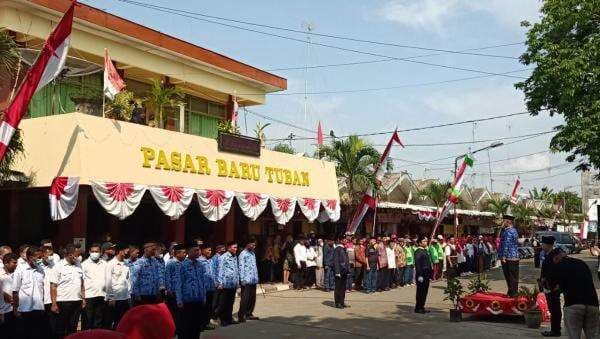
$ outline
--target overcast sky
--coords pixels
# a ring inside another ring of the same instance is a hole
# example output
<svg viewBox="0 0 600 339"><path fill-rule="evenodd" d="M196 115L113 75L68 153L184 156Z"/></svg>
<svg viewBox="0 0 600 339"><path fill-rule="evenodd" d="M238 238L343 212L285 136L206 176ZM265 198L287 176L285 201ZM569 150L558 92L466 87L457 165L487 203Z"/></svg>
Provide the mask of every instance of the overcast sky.
<svg viewBox="0 0 600 339"><path fill-rule="evenodd" d="M273 72L288 79L288 95L270 95L265 106L252 107L257 112L314 130L320 119L326 131L334 130L336 135L376 132L433 125L525 111L523 94L513 87L518 78L495 76L431 85L422 84L480 76L479 73L395 60L391 61L305 70L281 70ZM519 26L522 20L538 21L539 2L535 0L365 0L291 1L271 0L231 1L136 0L142 2L199 13L301 30L309 22L317 33L453 51L524 42L526 30ZM379 57L311 45L307 52L307 44L222 26L144 8L114 0L84 0L83 2L215 51L265 70L313 65L348 63L383 59ZM436 146L409 146L404 149L393 148L396 170L408 170L416 180L425 177L449 180L454 160L447 159L425 164L421 163L467 152L470 145L445 145L445 143L513 137L548 131L563 120L546 116L521 116L452 127L401 133L402 140L407 144L443 144ZM579 175L569 171L574 167L563 162L565 155L547 153L551 135L543 135L497 148L490 152L495 191L509 192L517 172L540 170L521 174L524 189L547 184L556 190L568 189L579 192ZM523 70L510 75L524 77L530 73L515 59L443 53L338 40L313 36L311 41L397 58L430 54L436 55L412 59L417 61L495 73ZM465 181L472 186L490 186L487 151L476 155L476 164ZM283 138L289 135L315 137L311 133L275 123L266 131L268 138ZM525 50L522 44L471 52L513 57L517 57ZM305 80L309 92L335 91L397 87L393 89L348 93L313 94L308 96L306 117L304 94ZM306 35L249 26L245 27L306 40ZM313 142L292 141L297 151L314 150ZM374 145L386 144L389 135L368 138ZM248 113L247 121L249 133L260 119ZM484 148L490 141L473 144L472 149ZM242 133L245 129L243 111L241 115ZM521 139L506 139L506 143Z"/></svg>

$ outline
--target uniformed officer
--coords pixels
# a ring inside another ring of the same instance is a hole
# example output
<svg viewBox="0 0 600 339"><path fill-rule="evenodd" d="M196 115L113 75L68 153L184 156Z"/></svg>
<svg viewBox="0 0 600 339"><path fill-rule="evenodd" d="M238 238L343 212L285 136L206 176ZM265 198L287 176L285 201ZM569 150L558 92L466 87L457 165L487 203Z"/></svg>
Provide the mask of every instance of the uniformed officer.
<svg viewBox="0 0 600 339"><path fill-rule="evenodd" d="M427 248L428 244L428 239L425 235L418 239L418 246L414 253L416 284L416 303L414 311L416 313L426 313L430 312L424 309L428 292L429 286L433 273L431 261Z"/></svg>
<svg viewBox="0 0 600 339"><path fill-rule="evenodd" d="M558 248L554 248L555 238L552 236L542 236L542 250L544 253L544 259L541 270L539 282L540 288L545 294L548 307L551 314L551 330L549 331L541 332L544 337L561 337L561 325L562 315L560 299L560 292L558 289L557 281L552 277L556 266L553 262L553 257L562 251Z"/></svg>
<svg viewBox="0 0 600 339"><path fill-rule="evenodd" d="M238 318L239 322L244 322L248 319L253 320L258 320L258 317L253 315L256 299L256 286L259 281L255 255L254 251L256 243L256 239L252 238L246 242L245 249L240 254L238 259L239 265L240 284L241 284L240 304L238 314Z"/></svg>
<svg viewBox="0 0 600 339"><path fill-rule="evenodd" d="M179 286L181 277L180 271L182 263L186 256L186 246L182 244L178 244L173 247L173 255L166 264L165 273L166 303L170 311L176 326L176 333L178 336L182 336L183 322L182 324L181 316L182 310L177 307L176 294L176 287Z"/></svg>
<svg viewBox="0 0 600 339"><path fill-rule="evenodd" d="M204 267L204 273L205 271L204 280L204 285L206 292L206 304L205 302L203 313L201 317L203 321L203 330L215 329L210 326L210 319L212 318L213 304L216 289L215 278L212 264L210 260L212 256L212 249L209 245L202 243L204 244L199 245L200 251L201 256L197 259Z"/></svg>
<svg viewBox="0 0 600 339"><path fill-rule="evenodd" d="M176 298L178 308L183 308L182 320L183 324L183 334L181 338L186 339L198 339L205 323L204 314L206 299L206 290L204 286L206 277L205 266L198 260L199 256L199 246L195 241L186 245L188 257L182 262L180 272L181 277L178 285L176 288ZM199 315L201 319L196 319Z"/></svg>
<svg viewBox="0 0 600 339"><path fill-rule="evenodd" d="M236 290L239 284L239 269L236 254L238 246L236 242L230 241L227 245L227 251L219 257L219 264L217 282L217 288L220 292L219 309L219 318L221 322L221 326L226 326L238 323L232 320L232 312Z"/></svg>
<svg viewBox="0 0 600 339"><path fill-rule="evenodd" d="M132 294L137 305L148 304L155 304L161 302L161 293L164 289L164 266L161 265L156 258L155 253L155 243L149 242L143 245L144 255L133 264L132 269Z"/></svg>

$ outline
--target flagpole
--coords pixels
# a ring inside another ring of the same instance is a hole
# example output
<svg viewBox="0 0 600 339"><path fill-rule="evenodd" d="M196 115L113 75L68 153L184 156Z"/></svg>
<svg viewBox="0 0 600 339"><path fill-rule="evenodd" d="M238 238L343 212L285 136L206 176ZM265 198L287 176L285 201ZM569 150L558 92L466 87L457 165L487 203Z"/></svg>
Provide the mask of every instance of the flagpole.
<svg viewBox="0 0 600 339"><path fill-rule="evenodd" d="M372 236L375 236L376 225L377 207L377 198L375 201L375 206L373 216L373 223Z"/></svg>

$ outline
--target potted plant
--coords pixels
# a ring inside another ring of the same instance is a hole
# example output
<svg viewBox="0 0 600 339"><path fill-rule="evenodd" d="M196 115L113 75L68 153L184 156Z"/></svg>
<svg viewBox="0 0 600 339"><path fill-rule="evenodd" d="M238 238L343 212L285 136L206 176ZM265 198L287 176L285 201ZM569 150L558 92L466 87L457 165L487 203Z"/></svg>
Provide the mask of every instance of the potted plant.
<svg viewBox="0 0 600 339"><path fill-rule="evenodd" d="M459 301L464 293L463 287L461 282L456 278L452 278L447 281L447 286L444 290L445 297L444 300L448 300L452 303L453 307L450 311L450 322L460 322L462 319L462 311L460 307Z"/></svg>
<svg viewBox="0 0 600 339"><path fill-rule="evenodd" d="M524 309L523 313L524 315L525 321L528 328L539 328L541 324L542 315L540 310L537 305L537 299L539 292L538 288L536 287L531 288L526 286L521 286L519 290L519 297L524 299L524 305L519 305L518 309Z"/></svg>
<svg viewBox="0 0 600 339"><path fill-rule="evenodd" d="M265 148L266 140L266 136L264 132L264 131L267 127L271 125L270 123L263 124L259 122L254 130L256 137L256 138L260 140L262 149L263 148Z"/></svg>
<svg viewBox="0 0 600 339"><path fill-rule="evenodd" d="M152 86L148 94L144 101L151 105L153 109L155 109L158 114L158 127L164 128L164 114L165 108L172 107L170 108L176 107L182 103L184 98L184 93L179 89L171 85L164 85L161 81L154 79ZM157 118L155 113L155 120Z"/></svg>
<svg viewBox="0 0 600 339"><path fill-rule="evenodd" d="M220 134L224 133L231 134L240 134L239 129L239 127L233 125L231 120L220 120L217 125L218 133Z"/></svg>
<svg viewBox="0 0 600 339"><path fill-rule="evenodd" d="M107 116L114 119L129 121L131 120L133 110L134 94L130 91L125 90L115 95L114 99L108 104L108 111Z"/></svg>
<svg viewBox="0 0 600 339"><path fill-rule="evenodd" d="M487 279L487 275L483 274L479 274L470 280L467 286L468 289L471 294L488 292L490 289L489 284L489 280Z"/></svg>

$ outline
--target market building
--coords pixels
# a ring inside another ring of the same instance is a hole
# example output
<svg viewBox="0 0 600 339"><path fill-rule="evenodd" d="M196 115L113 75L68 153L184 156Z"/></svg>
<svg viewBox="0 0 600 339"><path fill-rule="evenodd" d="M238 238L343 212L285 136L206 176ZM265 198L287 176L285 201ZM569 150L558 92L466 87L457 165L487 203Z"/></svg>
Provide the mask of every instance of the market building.
<svg viewBox="0 0 600 339"><path fill-rule="evenodd" d="M27 183L0 190L0 203L9 207L0 216L0 237L14 245L50 237L60 245L76 239L88 243L104 239L108 233L113 241L140 243L145 240L178 241L199 237L216 242L241 239L249 235L295 234L316 228L312 223L339 219L340 203L334 164L321 160L275 152L263 148L260 140L242 136L219 133L218 124L231 119L235 106L264 105L268 93L286 90L286 79L81 3L76 9L69 55L62 76L36 93L29 108L28 118L20 124L25 152L14 169L24 175ZM8 30L18 43L23 54L21 76L34 61L46 38L70 4L69 0L9 0L0 2L0 30ZM102 82L105 50L107 50L132 95L133 115L130 119L103 117L107 110L103 103ZM183 94L176 105L158 105L147 99L158 84L164 88L176 88ZM7 107L14 85L3 82L0 86L0 109ZM75 207L65 219L54 221L51 215L59 219L73 203ZM67 201L73 193L77 198L73 201Z"/></svg>

